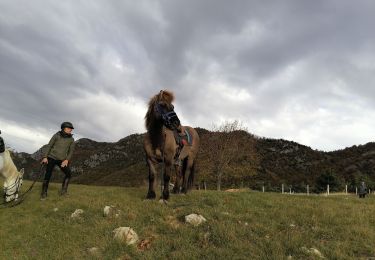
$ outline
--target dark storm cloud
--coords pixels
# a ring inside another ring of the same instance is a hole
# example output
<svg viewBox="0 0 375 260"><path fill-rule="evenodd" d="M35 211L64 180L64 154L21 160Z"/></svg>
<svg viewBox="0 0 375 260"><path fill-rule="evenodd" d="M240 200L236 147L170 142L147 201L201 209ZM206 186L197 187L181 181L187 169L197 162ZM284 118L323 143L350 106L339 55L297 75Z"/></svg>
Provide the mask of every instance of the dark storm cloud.
<svg viewBox="0 0 375 260"><path fill-rule="evenodd" d="M373 33L375 3L370 1L217 1L112 1L84 1L0 1L0 84L1 88L0 125L14 133L6 133L14 146L31 151L46 140L56 129L61 121L70 120L77 123L78 135L100 140L113 141L131 133L144 131L143 116L147 100L162 88L172 89L176 94L176 109L183 121L196 126L208 127L225 119L241 119L251 131L260 135L287 138L322 149L335 149L356 143L370 141L375 125L368 119L374 119L374 79L375 37ZM30 131L40 132L39 142L31 141ZM353 125L364 130L353 137ZM22 144L23 140L30 140L28 145Z"/></svg>

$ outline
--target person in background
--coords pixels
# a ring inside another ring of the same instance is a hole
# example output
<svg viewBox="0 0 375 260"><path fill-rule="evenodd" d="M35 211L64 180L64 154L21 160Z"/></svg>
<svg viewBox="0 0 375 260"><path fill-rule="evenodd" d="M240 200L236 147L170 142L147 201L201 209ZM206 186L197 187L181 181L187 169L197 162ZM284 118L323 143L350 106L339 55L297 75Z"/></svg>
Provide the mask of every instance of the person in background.
<svg viewBox="0 0 375 260"><path fill-rule="evenodd" d="M46 165L46 171L42 187L41 200L45 200L47 197L47 192L49 183L53 170L56 165L64 172L65 176L63 181L61 190L60 195L66 195L67 193L68 186L71 176L70 161L72 157L74 150L75 145L74 140L72 133L73 127L72 123L68 122L63 122L61 125L61 130L54 134L48 144L41 163Z"/></svg>
<svg viewBox="0 0 375 260"><path fill-rule="evenodd" d="M359 189L359 198L365 198L365 197L367 193L367 186L366 188L365 182L362 181L360 186Z"/></svg>

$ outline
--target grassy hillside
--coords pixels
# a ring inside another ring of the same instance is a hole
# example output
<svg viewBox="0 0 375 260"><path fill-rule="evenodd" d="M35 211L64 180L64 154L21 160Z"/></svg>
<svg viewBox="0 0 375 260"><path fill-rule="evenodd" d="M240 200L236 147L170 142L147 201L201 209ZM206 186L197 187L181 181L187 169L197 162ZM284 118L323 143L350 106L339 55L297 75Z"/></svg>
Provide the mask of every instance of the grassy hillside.
<svg viewBox="0 0 375 260"><path fill-rule="evenodd" d="M57 196L59 185L51 184L48 201L39 201L40 186L36 186L25 202L17 207L0 210L0 259L92 259L86 249L97 246L101 252L99 259L282 259L290 256L294 259L319 259L304 248L316 248L328 259L355 259L375 257L375 197L361 200L354 196L296 196L246 191L236 193L207 191L195 191L185 196L172 196L169 205L163 205L155 201L143 201L147 189L141 188L101 187L78 185L71 185L69 198ZM140 249L136 246L125 246L113 240L113 230L121 226L131 226L138 234L141 240L146 240L151 243L148 249ZM191 213L200 213L208 221L197 228L184 223L184 216ZM103 207L107 205L116 205L122 212L119 218L103 218ZM69 217L73 211L79 208L85 211L81 220L73 220ZM28 187L29 182L25 182L24 188Z"/></svg>

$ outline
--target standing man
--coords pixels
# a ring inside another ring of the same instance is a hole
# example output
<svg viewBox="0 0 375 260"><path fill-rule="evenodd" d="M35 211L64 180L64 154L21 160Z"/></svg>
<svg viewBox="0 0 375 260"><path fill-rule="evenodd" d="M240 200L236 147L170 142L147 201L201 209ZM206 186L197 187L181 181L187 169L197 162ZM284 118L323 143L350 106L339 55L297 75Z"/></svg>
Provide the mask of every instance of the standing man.
<svg viewBox="0 0 375 260"><path fill-rule="evenodd" d="M65 177L63 181L61 190L60 195L65 195L67 192L68 186L71 176L71 170L69 164L73 154L75 145L72 133L73 127L72 123L68 122L63 122L61 125L61 131L55 133L49 142L46 151L42 160L42 163L47 164L45 176L42 187L41 200L45 200L47 196L48 185L54 168L57 164L64 173Z"/></svg>

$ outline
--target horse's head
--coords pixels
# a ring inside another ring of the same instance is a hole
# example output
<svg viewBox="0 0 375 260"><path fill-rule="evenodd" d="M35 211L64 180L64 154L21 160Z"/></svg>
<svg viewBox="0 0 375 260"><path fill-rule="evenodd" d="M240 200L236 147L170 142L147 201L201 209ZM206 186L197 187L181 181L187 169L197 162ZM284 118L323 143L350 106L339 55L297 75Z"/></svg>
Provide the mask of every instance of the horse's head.
<svg viewBox="0 0 375 260"><path fill-rule="evenodd" d="M149 105L148 111L146 115L146 125L147 129L150 129L152 123L158 122L172 129L179 125L180 123L179 119L174 111L174 107L172 103L174 99L174 96L172 92L166 90L162 90L150 100Z"/></svg>
<svg viewBox="0 0 375 260"><path fill-rule="evenodd" d="M4 183L4 198L6 202L11 202L9 201L17 200L20 189L23 183L23 181L24 169L22 168L17 174L15 177L10 180L6 180Z"/></svg>
<svg viewBox="0 0 375 260"><path fill-rule="evenodd" d="M174 110L174 107L172 103L174 100L174 96L172 92L166 90L162 90L155 96L156 98L156 104L153 105L159 106L159 108L163 109L164 112L170 112ZM157 110L156 112L158 112Z"/></svg>

